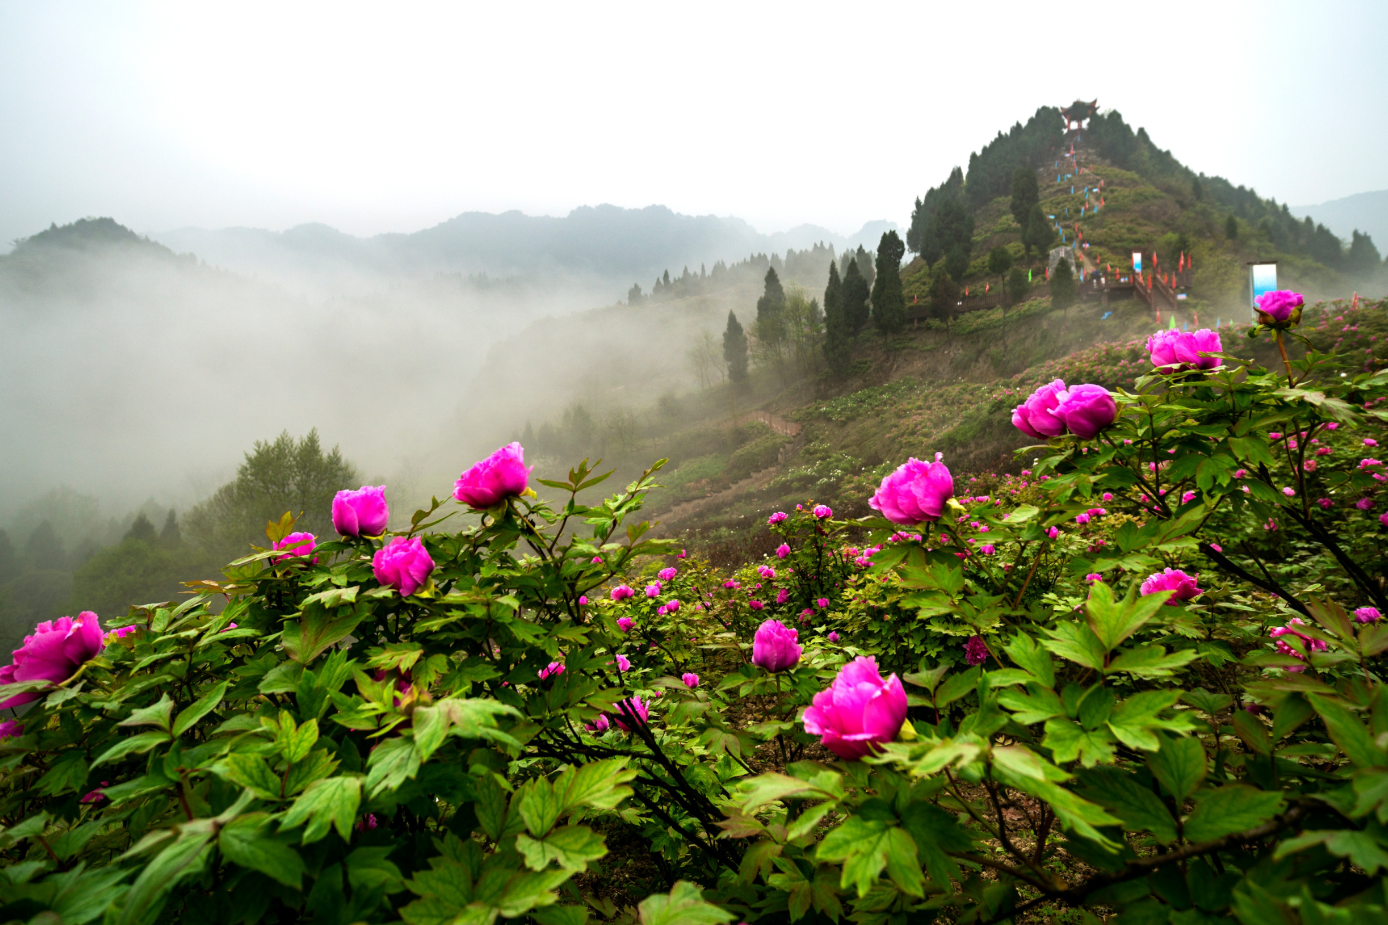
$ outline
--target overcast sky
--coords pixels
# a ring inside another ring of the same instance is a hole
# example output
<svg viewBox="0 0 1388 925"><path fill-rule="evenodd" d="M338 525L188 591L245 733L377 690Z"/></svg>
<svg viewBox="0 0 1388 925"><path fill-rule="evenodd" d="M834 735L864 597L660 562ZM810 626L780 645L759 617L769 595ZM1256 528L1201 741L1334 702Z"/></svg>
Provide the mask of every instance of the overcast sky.
<svg viewBox="0 0 1388 925"><path fill-rule="evenodd" d="M666 205L680 213L738 215L768 233L810 221L847 234L871 219L907 220L912 201L1005 127L1044 106L1097 97L1186 163L1297 206L1387 187L1388 2L1168 2L1127 4L959 3L506 3L81 2L0 0L0 242L85 216L108 215L140 231L244 225L277 229L317 220L356 234L417 230L469 209L561 215L583 204Z"/></svg>

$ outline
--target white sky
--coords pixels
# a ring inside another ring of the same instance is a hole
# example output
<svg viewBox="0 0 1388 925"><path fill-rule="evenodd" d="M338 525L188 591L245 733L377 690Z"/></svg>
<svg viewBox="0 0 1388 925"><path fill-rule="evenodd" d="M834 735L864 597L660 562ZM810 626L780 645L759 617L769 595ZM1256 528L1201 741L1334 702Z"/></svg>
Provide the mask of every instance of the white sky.
<svg viewBox="0 0 1388 925"><path fill-rule="evenodd" d="M1042 106L1096 97L1195 169L1221 175L1296 205L1387 187L1388 2L1172 2L1117 4L703 2L686 4L69 2L0 0L0 242L89 215L108 215L140 231L248 225L278 229L318 220L357 234L416 230L469 210L563 214L581 204L664 205L684 213L738 215L765 232L813 221L845 234L878 217L905 223L913 200L998 132Z"/></svg>

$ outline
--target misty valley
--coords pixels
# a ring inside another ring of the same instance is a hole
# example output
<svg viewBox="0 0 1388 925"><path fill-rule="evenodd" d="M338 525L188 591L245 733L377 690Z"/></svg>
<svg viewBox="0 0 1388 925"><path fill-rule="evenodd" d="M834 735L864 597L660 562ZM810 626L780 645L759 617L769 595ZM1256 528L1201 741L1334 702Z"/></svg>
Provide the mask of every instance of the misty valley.
<svg viewBox="0 0 1388 925"><path fill-rule="evenodd" d="M874 220L847 238L813 225L765 235L738 219L599 205L555 217L469 212L417 233L357 237L323 225L136 232L113 216L51 225L0 256L0 639L9 662L0 669L0 923L309 923L721 925L725 923L1359 923L1388 917L1388 462L1388 266L1366 226L1343 233L1228 179L1195 171L1116 112L1079 100L1020 120L943 177L901 178L909 226Z"/></svg>

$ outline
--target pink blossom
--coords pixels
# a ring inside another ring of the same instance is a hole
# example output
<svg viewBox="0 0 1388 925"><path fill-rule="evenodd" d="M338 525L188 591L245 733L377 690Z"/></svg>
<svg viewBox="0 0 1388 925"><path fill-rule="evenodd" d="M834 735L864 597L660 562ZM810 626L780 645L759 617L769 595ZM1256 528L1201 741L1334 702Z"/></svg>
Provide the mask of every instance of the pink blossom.
<svg viewBox="0 0 1388 925"><path fill-rule="evenodd" d="M782 588L777 592L776 602L778 605L785 604L789 598L789 590Z"/></svg>
<svg viewBox="0 0 1388 925"><path fill-rule="evenodd" d="M540 680L544 680L552 676L556 677L564 672L565 668L562 662L552 661L546 667L538 672L538 676Z"/></svg>
<svg viewBox="0 0 1388 925"><path fill-rule="evenodd" d="M104 643L98 615L89 611L82 611L76 619L69 616L39 623L33 634L25 637L22 646L12 652L12 664L0 668L0 691L4 685L43 680L59 684L71 677L86 662L102 650ZM0 709L19 706L44 697L44 692L31 691L14 695L0 704Z"/></svg>
<svg viewBox="0 0 1388 925"><path fill-rule="evenodd" d="M1117 414L1117 404L1111 393L1101 386L1090 384L1080 384L1058 394L1059 403L1054 413L1071 433L1083 439L1091 439L1115 421Z"/></svg>
<svg viewBox="0 0 1388 925"><path fill-rule="evenodd" d="M783 560L789 556L791 550L788 544L782 543L775 551L777 556Z"/></svg>
<svg viewBox="0 0 1388 925"><path fill-rule="evenodd" d="M628 658L622 654L618 653L615 658L616 666L619 672L624 673L631 671L631 664Z"/></svg>
<svg viewBox="0 0 1388 925"><path fill-rule="evenodd" d="M1366 624L1376 622L1382 618L1381 612L1376 608L1369 606L1359 608L1354 611L1354 617L1357 622Z"/></svg>
<svg viewBox="0 0 1388 925"><path fill-rule="evenodd" d="M1182 494L1182 503L1189 503L1197 497L1196 491L1188 491Z"/></svg>
<svg viewBox="0 0 1388 925"><path fill-rule="evenodd" d="M1293 626L1304 626L1308 624L1298 617L1293 617L1288 622L1287 626L1273 628L1269 633L1271 637L1276 638L1288 635L1296 636L1302 643L1303 647L1307 651L1325 651L1328 647L1326 641L1313 638L1294 629ZM1279 653L1303 660L1306 655L1279 639L1275 647ZM1286 670L1299 673L1305 669L1300 667L1293 667Z"/></svg>
<svg viewBox="0 0 1388 925"><path fill-rule="evenodd" d="M663 582L669 581L675 578L678 574L678 570L672 567L668 567L658 572L658 578Z"/></svg>
<svg viewBox="0 0 1388 925"><path fill-rule="evenodd" d="M1174 605L1181 601L1190 600L1203 593L1197 586L1198 575L1188 575L1180 570L1167 568L1162 572L1155 573L1144 580L1141 586L1141 594L1147 595L1169 590L1173 592L1166 602L1169 605Z"/></svg>
<svg viewBox="0 0 1388 925"><path fill-rule="evenodd" d="M984 555L993 555L995 552L995 546L991 544L986 544L980 547L980 553Z"/></svg>
<svg viewBox="0 0 1388 925"><path fill-rule="evenodd" d="M389 508L385 499L385 485L379 486L365 486L356 490L343 490L336 493L331 506L331 515L334 528L341 536L380 536L385 530L389 521Z"/></svg>
<svg viewBox="0 0 1388 925"><path fill-rule="evenodd" d="M588 599L586 595L581 595L578 599L578 603L580 606L584 606L588 604Z"/></svg>
<svg viewBox="0 0 1388 925"><path fill-rule="evenodd" d="M1156 332L1148 338L1146 345L1152 364L1164 373L1194 369L1201 370L1215 369L1222 362L1215 354L1224 352L1219 334L1208 329L1191 332L1169 329Z"/></svg>
<svg viewBox="0 0 1388 925"><path fill-rule="evenodd" d="M1294 489L1290 487L1285 487L1281 490L1283 494L1288 497L1294 497L1296 493Z"/></svg>
<svg viewBox="0 0 1388 925"><path fill-rule="evenodd" d="M1113 494L1108 492L1104 492L1101 499L1105 502L1111 502L1113 499Z"/></svg>
<svg viewBox="0 0 1388 925"><path fill-rule="evenodd" d="M500 448L487 458L476 463L462 474L455 484L454 497L459 501L479 510L493 507L510 497L516 497L527 491L529 474L532 468L524 466L524 451L519 443L514 442Z"/></svg>
<svg viewBox="0 0 1388 925"><path fill-rule="evenodd" d="M1063 421L1054 413L1059 401L1059 395L1067 389L1063 380L1057 379L1039 387L1021 404L1015 408L1012 417L1012 424L1034 439L1042 440L1059 435L1066 429Z"/></svg>
<svg viewBox="0 0 1388 925"><path fill-rule="evenodd" d="M1241 479L1245 478L1248 474L1247 470L1242 468L1238 468L1233 473L1233 477L1236 479Z"/></svg>
<svg viewBox="0 0 1388 925"><path fill-rule="evenodd" d="M829 599L821 597L815 600L815 606L820 609L826 609L829 605Z"/></svg>
<svg viewBox="0 0 1388 925"><path fill-rule="evenodd" d="M816 694L803 716L804 729L810 734L820 736L823 745L844 760L859 760L878 746L895 740L906 719L907 697L898 677L893 673L884 682L874 658L860 657L843 667L829 688Z"/></svg>
<svg viewBox="0 0 1388 925"><path fill-rule="evenodd" d="M1263 293L1255 299L1256 311L1260 323L1267 325L1293 323L1299 321L1304 299L1301 294L1288 290L1276 290Z"/></svg>
<svg viewBox="0 0 1388 925"><path fill-rule="evenodd" d="M1092 517L1086 512L1076 515L1075 520L1077 524L1082 525L1088 524Z"/></svg>
<svg viewBox="0 0 1388 925"><path fill-rule="evenodd" d="M982 664L988 657L990 653L986 643L980 635L974 635L968 639L965 645L965 659L970 666L976 666Z"/></svg>
<svg viewBox="0 0 1388 925"><path fill-rule="evenodd" d="M774 526L785 521L788 516L785 512L779 512L779 511L772 514L768 519L768 525Z"/></svg>
<svg viewBox="0 0 1388 925"><path fill-rule="evenodd" d="M644 726L648 724L649 714L649 704L643 702L639 694L632 697L619 701L613 714L613 721L622 731L630 732L631 728L628 724L633 722L634 716L634 725Z"/></svg>
<svg viewBox="0 0 1388 925"><path fill-rule="evenodd" d="M288 561L300 558L307 558L316 546L316 537L312 534L305 532L294 532L273 543L273 548L277 550L285 550L284 554L273 557L276 562ZM314 556L311 560L315 565L318 561L318 557Z"/></svg>
<svg viewBox="0 0 1388 925"><path fill-rule="evenodd" d="M749 601L749 607L754 611L759 611L763 609L765 605L762 601L754 599Z"/></svg>
<svg viewBox="0 0 1388 925"><path fill-rule="evenodd" d="M1056 539L1059 535L1059 531L1057 527L1053 526L1046 531L1047 536L1052 539Z"/></svg>
<svg viewBox="0 0 1388 925"><path fill-rule="evenodd" d="M106 633L103 638L103 644L110 644L138 631L141 627L137 625L130 625L114 629ZM232 623L221 632L236 628L236 624Z"/></svg>
<svg viewBox="0 0 1388 925"><path fill-rule="evenodd" d="M78 801L83 804L95 803L107 799L104 793L104 788L111 785L109 781L102 781L100 787L89 792Z"/></svg>
<svg viewBox="0 0 1388 925"><path fill-rule="evenodd" d="M630 631L634 625L634 621L629 616L621 616L616 620L617 625L621 632L626 633Z"/></svg>
<svg viewBox="0 0 1388 925"><path fill-rule="evenodd" d="M1091 584L1103 581L1103 576L1099 573L1090 573L1085 576L1085 580Z"/></svg>
<svg viewBox="0 0 1388 925"><path fill-rule="evenodd" d="M1355 507L1362 511L1367 511L1372 509L1373 505L1373 500L1368 497L1364 497L1355 503Z"/></svg>
<svg viewBox="0 0 1388 925"><path fill-rule="evenodd" d="M426 584L435 564L419 538L397 536L373 555L373 570L376 580L383 586L394 588L405 598Z"/></svg>
<svg viewBox="0 0 1388 925"><path fill-rule="evenodd" d="M839 641L839 634L835 631L830 631L827 636L828 640L835 643Z"/></svg>
<svg viewBox="0 0 1388 925"><path fill-rule="evenodd" d="M625 584L610 589L609 596L612 601L618 601L630 598L634 596L634 590Z"/></svg>
<svg viewBox="0 0 1388 925"><path fill-rule="evenodd" d="M591 733L600 735L608 731L610 724L607 716L604 714L598 716L593 723L585 723L585 729Z"/></svg>
<svg viewBox="0 0 1388 925"><path fill-rule="evenodd" d="M22 724L15 720L0 721L0 739L22 736L24 728Z"/></svg>
<svg viewBox="0 0 1388 925"><path fill-rule="evenodd" d="M688 689L694 689L698 687L700 682L699 674L687 672L681 675L681 679Z"/></svg>
<svg viewBox="0 0 1388 925"><path fill-rule="evenodd" d="M1316 503L1324 509L1330 509L1334 503L1332 499L1328 498L1320 498Z"/></svg>
<svg viewBox="0 0 1388 925"><path fill-rule="evenodd" d="M798 630L787 627L778 620L768 619L762 623L754 636L752 659L752 663L772 673L780 672L795 665L801 657L802 648L798 643Z"/></svg>
<svg viewBox="0 0 1388 925"><path fill-rule="evenodd" d="M826 505L821 504L815 506L813 509L813 515L818 518L823 519L829 518L833 516L832 509Z"/></svg>
<svg viewBox="0 0 1388 925"><path fill-rule="evenodd" d="M760 577L767 580L774 580L776 576L775 568L763 565L758 568L757 572Z"/></svg>

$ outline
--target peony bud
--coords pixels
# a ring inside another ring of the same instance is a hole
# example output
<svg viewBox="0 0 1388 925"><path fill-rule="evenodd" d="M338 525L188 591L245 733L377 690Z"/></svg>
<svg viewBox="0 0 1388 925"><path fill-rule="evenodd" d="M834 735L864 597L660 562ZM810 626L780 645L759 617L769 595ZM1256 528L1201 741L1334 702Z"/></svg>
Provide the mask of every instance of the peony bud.
<svg viewBox="0 0 1388 925"><path fill-rule="evenodd" d="M687 672L681 675L681 679L686 686L688 688L692 690L698 687L700 682L700 677L695 673Z"/></svg>
<svg viewBox="0 0 1388 925"><path fill-rule="evenodd" d="M772 673L782 671L795 665L800 659L802 648L798 643L798 631L787 627L775 619L768 619L761 624L754 637L752 663Z"/></svg>
<svg viewBox="0 0 1388 925"><path fill-rule="evenodd" d="M1263 293L1255 299L1256 311L1259 322L1266 325L1287 325L1299 322L1304 299L1301 294L1288 290L1276 290Z"/></svg>

